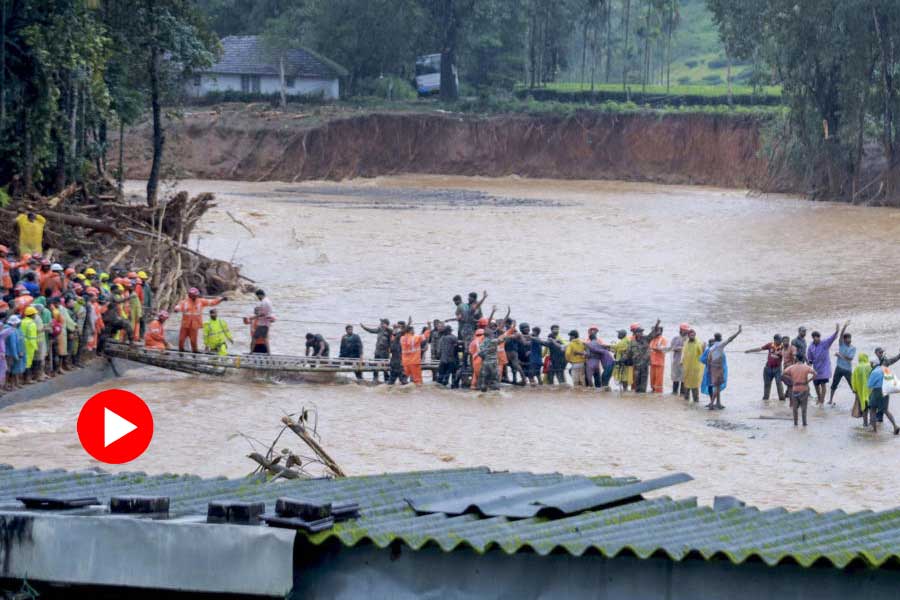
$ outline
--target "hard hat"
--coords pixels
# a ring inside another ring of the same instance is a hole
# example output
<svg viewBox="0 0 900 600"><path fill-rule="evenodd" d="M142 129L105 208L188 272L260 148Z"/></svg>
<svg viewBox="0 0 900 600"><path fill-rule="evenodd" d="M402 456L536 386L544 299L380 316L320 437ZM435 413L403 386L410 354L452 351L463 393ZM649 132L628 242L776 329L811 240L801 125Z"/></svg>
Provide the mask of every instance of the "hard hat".
<svg viewBox="0 0 900 600"><path fill-rule="evenodd" d="M682 331L688 331L692 328L691 327L688 323L681 323L679 327L679 330Z"/></svg>
<svg viewBox="0 0 900 600"><path fill-rule="evenodd" d="M27 292L27 288L21 282L14 287L14 291L19 292Z"/></svg>
<svg viewBox="0 0 900 600"><path fill-rule="evenodd" d="M116 284L115 285L115 289L120 292L124 292L124 288L122 284L118 283Z"/></svg>
<svg viewBox="0 0 900 600"><path fill-rule="evenodd" d="M131 271L127 273L127 277L130 279L134 279L138 278L138 274L135 272Z"/></svg>
<svg viewBox="0 0 900 600"><path fill-rule="evenodd" d="M80 283L76 282L71 286L76 293L81 292L85 289L84 288Z"/></svg>
<svg viewBox="0 0 900 600"><path fill-rule="evenodd" d="M640 328L641 328L640 324L636 322L630 325L630 330L633 332Z"/></svg>
<svg viewBox="0 0 900 600"><path fill-rule="evenodd" d="M24 311L24 315L27 316L32 316L37 314L37 309L33 306L28 306Z"/></svg>
<svg viewBox="0 0 900 600"><path fill-rule="evenodd" d="M191 295L199 295L200 292L199 291L196 287L192 287L188 290L188 294Z"/></svg>
<svg viewBox="0 0 900 600"><path fill-rule="evenodd" d="M59 272L63 271L63 267L58 263L53 263L51 267L51 271L58 272Z"/></svg>
<svg viewBox="0 0 900 600"><path fill-rule="evenodd" d="M596 325L591 325L588 329L588 331L599 331L599 327Z"/></svg>
<svg viewBox="0 0 900 600"><path fill-rule="evenodd" d="M95 273L97 273L95 269L91 267L85 269L84 274L88 276L92 276L97 274Z"/></svg>
<svg viewBox="0 0 900 600"><path fill-rule="evenodd" d="M19 325L21 323L21 319L16 315L14 315L8 318L8 324L14 327Z"/></svg>
<svg viewBox="0 0 900 600"><path fill-rule="evenodd" d="M99 296L99 291L96 287L90 286L86 288L86 293L89 295Z"/></svg>
<svg viewBox="0 0 900 600"><path fill-rule="evenodd" d="M69 267L64 270L64 273L66 276L70 276L75 274L75 269L71 267Z"/></svg>
<svg viewBox="0 0 900 600"><path fill-rule="evenodd" d="M49 260L50 259L42 259L40 262L41 266L50 266L51 264Z"/></svg>
<svg viewBox="0 0 900 600"><path fill-rule="evenodd" d="M99 277L100 281L107 281L109 278L109 274L104 272L102 273L101 273Z"/></svg>
<svg viewBox="0 0 900 600"><path fill-rule="evenodd" d="M142 271L140 271L137 273L137 277L143 280L145 280L149 278L149 277L146 272Z"/></svg>
<svg viewBox="0 0 900 600"><path fill-rule="evenodd" d="M165 310L160 310L158 314L158 318L162 320L165 320L169 318L169 312Z"/></svg>

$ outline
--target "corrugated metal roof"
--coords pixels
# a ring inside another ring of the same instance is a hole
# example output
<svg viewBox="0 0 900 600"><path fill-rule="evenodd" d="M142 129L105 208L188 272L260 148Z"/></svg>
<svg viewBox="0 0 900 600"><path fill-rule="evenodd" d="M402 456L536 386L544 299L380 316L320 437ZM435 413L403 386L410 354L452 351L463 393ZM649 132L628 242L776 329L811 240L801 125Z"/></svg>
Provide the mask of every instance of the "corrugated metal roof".
<svg viewBox="0 0 900 600"><path fill-rule="evenodd" d="M576 478L540 488L526 487L500 482L474 490L456 493L449 497L445 492L435 496L406 498L413 509L420 513L443 513L449 515L459 515L472 512L489 517L501 516L510 518L555 517L582 512L591 509L597 509L639 498L642 494L692 480L688 474L679 473L653 480L613 486L598 486L595 482Z"/></svg>
<svg viewBox="0 0 900 600"><path fill-rule="evenodd" d="M562 551L578 556L592 552L608 557L632 555L642 558L665 556L677 562L686 558L725 559L735 563L760 560L771 566L785 562L808 566L821 562L841 568L851 564L875 567L900 566L900 508L880 512L864 511L859 513L767 510L736 505L720 510L698 505L695 499L656 498L560 518L537 517L513 520L505 517L481 517L471 514L452 516L440 513L418 515L409 505L406 498L466 495L489 486L543 487L590 481L601 486L619 486L635 483L634 479L592 478L554 474L495 473L483 468L380 475L331 480L284 481L268 485L257 479L207 479L177 475L148 476L137 472L113 475L88 472L41 471L34 469L13 470L0 468L0 506L14 504L17 495L96 496L106 501L114 494L170 495L172 515L205 514L207 501L219 499L261 500L273 505L277 497L296 495L312 501L359 502L361 518L337 524L331 530L307 536L316 545L335 538L348 547L367 540L382 548L398 539L414 549L433 544L446 551L465 548L481 553L497 548L507 553L531 551L541 555Z"/></svg>
<svg viewBox="0 0 900 600"><path fill-rule="evenodd" d="M249 36L227 36L221 40L223 52L219 60L214 65L202 71L216 74L279 75L279 63L264 46L259 36ZM346 75L346 70L336 63L308 49L298 48L285 51L285 73L287 77L293 77L319 79L331 79Z"/></svg>

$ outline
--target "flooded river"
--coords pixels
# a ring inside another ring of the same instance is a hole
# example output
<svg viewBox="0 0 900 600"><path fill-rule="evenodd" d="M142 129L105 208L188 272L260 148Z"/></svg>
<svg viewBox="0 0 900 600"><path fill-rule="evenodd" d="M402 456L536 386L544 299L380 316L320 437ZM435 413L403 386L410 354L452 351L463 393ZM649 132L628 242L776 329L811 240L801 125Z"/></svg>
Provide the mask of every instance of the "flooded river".
<svg viewBox="0 0 900 600"><path fill-rule="evenodd" d="M636 319L647 326L660 317L669 337L681 321L693 323L702 340L745 326L728 357L731 377L723 411L712 413L673 397L548 388L478 394L437 389L360 385L236 384L140 368L114 383L146 398L154 413L156 434L148 452L127 467L134 470L238 476L251 471L250 444L239 432L268 443L277 431L281 414L317 406L323 443L349 474L486 465L492 468L648 477L686 470L696 481L668 492L677 496L734 495L759 506L862 509L897 505L900 494L900 441L885 430L874 436L848 415L852 397L846 386L838 392L838 408L811 408L808 430L793 429L784 403L760 401L764 356L737 352L769 341L774 333L795 334L798 324L830 334L838 321L850 318L857 348L870 353L876 344L900 351L899 283L892 271L900 262L900 211L808 202L788 197L750 197L740 191L618 183L436 177L383 178L345 183L295 183L184 182L180 188L216 192L219 206L201 224L193 242L201 251L236 262L271 295L280 320L273 329L273 351L300 354L306 331L325 334L335 354L344 323L375 325L378 318L425 320L452 316L452 295L488 289L490 303L544 329L557 322L565 330L599 324L604 339ZM96 465L80 448L74 426L81 403L105 385L77 390L0 410L0 463L73 468ZM243 351L249 335L237 317L249 313L252 299L244 296L222 306ZM374 347L374 336L363 335L368 353Z"/></svg>

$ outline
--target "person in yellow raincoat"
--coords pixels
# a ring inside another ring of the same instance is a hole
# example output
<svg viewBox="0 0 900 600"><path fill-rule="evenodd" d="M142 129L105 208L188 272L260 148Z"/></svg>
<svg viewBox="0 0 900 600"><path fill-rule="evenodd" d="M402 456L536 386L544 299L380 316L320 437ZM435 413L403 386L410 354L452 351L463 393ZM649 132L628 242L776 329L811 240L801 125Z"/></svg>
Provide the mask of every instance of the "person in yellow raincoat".
<svg viewBox="0 0 900 600"><path fill-rule="evenodd" d="M704 350L704 346L700 341L696 339L696 333L693 329L688 332L688 338L683 347L682 356L683 378L683 395L685 399L692 398L693 402L698 402L701 383L704 371L704 367L700 360Z"/></svg>
<svg viewBox="0 0 900 600"><path fill-rule="evenodd" d="M618 330L618 341L611 345L611 349L617 362L612 376L620 383L623 391L627 391L633 383L633 366L621 364L622 359L624 359L629 346L629 341L626 330Z"/></svg>
<svg viewBox="0 0 900 600"><path fill-rule="evenodd" d="M851 378L851 386L855 395L855 400L859 405L864 427L868 427L868 412L870 390L868 386L868 379L872 370L868 355L864 353L860 353L858 357L858 366L853 370Z"/></svg>
<svg viewBox="0 0 900 600"><path fill-rule="evenodd" d="M24 310L24 316L20 328L23 335L25 347L25 380L28 381L31 375L30 371L32 367L35 355L38 349L38 329L36 320L38 313L36 307L30 306Z"/></svg>
<svg viewBox="0 0 900 600"><path fill-rule="evenodd" d="M42 215L29 211L28 213L19 214L16 218L15 222L19 231L19 255L30 254L42 254L43 231L46 220Z"/></svg>
<svg viewBox="0 0 900 600"><path fill-rule="evenodd" d="M203 324L203 337L206 350L223 356L227 354L227 342L234 342L227 324L224 320L218 319L217 309L211 309L209 313L209 320Z"/></svg>

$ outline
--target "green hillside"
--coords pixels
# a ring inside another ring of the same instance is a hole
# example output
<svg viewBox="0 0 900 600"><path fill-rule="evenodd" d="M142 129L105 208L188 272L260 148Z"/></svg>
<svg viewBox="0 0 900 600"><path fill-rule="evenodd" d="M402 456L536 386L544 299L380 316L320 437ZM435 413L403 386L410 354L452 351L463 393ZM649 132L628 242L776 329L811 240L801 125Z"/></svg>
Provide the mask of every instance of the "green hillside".
<svg viewBox="0 0 900 600"><path fill-rule="evenodd" d="M680 18L678 27L673 38L671 76L671 86L726 86L727 70L725 55L715 24L704 0L680 0L678 5ZM614 48L610 82L621 83L622 58L621 3L613 1ZM631 48L632 54L631 81L639 77L641 57L637 32L641 25L639 14L640 3L633 3L632 24ZM580 39L573 39L569 68L559 76L560 84L581 84L580 66L581 44ZM732 64L732 74L735 84L750 84L751 67L746 64ZM597 83L604 80L602 59L597 68ZM659 66L657 61L654 72L658 74ZM657 76L654 83L661 83Z"/></svg>

